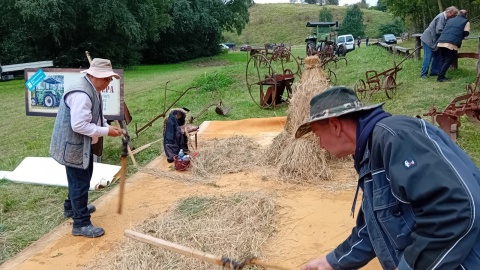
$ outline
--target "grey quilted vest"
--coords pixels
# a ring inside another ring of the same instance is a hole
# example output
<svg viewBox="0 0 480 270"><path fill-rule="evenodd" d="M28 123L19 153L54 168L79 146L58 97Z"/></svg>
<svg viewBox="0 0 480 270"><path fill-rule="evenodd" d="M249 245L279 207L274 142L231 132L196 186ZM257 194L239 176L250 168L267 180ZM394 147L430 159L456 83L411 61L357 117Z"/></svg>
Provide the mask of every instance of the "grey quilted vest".
<svg viewBox="0 0 480 270"><path fill-rule="evenodd" d="M71 111L65 102L65 97L72 92L83 92L88 95L92 103L92 118L91 123L97 123L101 113L102 106L97 92L87 79L86 77L83 77L67 90L66 91L61 99L54 126L51 141L49 154L54 159L61 164L66 166L85 169L88 167L90 157L92 149L92 138L75 132L71 129ZM100 139L98 143L102 143Z"/></svg>

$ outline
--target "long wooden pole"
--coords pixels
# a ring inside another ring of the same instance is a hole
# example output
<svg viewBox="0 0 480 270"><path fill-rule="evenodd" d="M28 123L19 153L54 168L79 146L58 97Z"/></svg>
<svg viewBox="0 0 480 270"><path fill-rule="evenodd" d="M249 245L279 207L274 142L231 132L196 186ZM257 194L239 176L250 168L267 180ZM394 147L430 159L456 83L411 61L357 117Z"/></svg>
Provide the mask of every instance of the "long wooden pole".
<svg viewBox="0 0 480 270"><path fill-rule="evenodd" d="M182 245L137 232L128 229L124 231L124 235L130 238L159 247L163 249L169 250L173 252L191 257L202 260L215 265L223 266L229 268L238 269L242 269L246 265L255 265L260 266L266 268L270 268L282 270L291 270L286 268L272 264L261 261L257 259L251 259L239 264L231 261L223 257L192 249Z"/></svg>

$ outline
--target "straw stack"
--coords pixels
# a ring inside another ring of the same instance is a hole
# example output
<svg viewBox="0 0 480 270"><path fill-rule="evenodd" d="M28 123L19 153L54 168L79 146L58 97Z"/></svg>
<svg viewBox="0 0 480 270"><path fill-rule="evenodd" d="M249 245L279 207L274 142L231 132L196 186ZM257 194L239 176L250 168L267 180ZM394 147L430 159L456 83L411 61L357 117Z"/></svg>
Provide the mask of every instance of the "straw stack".
<svg viewBox="0 0 480 270"><path fill-rule="evenodd" d="M312 134L306 135L299 139L295 139L295 132L298 127L308 119L310 106L309 104L312 97L326 90L329 86L324 70L321 68L318 56L305 57L305 69L299 83L296 87L292 98L289 105L287 119L284 129L273 141L265 154L270 164L276 167L277 171L281 178L290 182L307 183L315 183L324 180L328 180L332 177L328 162L330 158L327 152L320 148L318 140L316 136Z"/></svg>

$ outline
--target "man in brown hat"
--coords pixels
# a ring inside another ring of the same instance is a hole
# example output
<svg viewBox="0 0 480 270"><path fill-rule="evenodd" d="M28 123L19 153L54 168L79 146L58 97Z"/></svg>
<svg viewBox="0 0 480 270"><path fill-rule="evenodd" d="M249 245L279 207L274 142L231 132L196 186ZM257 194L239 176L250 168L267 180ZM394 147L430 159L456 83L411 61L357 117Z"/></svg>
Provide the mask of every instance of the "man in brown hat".
<svg viewBox="0 0 480 270"><path fill-rule="evenodd" d="M73 225L72 234L76 236L83 236L92 238L101 236L105 233L103 229L93 225L90 220L90 214L96 210L95 206L88 204L88 192L93 171L93 154L101 157L103 146L103 136L121 136L123 132L120 128L109 126L103 116L102 100L100 92L106 88L114 78L120 80L120 76L113 71L110 61L106 59L94 58L89 69L82 72L87 74L65 91L60 103L53 131L50 147L50 154L56 161L65 166L68 183L68 197L64 203L64 217L73 217Z"/></svg>
<svg viewBox="0 0 480 270"><path fill-rule="evenodd" d="M341 269L357 269L363 267L373 258L377 257L383 269L480 269L480 171L465 152L461 149L440 129L421 119L405 116L392 116L384 111L381 104L367 106L361 103L352 89L341 86L331 88L313 97L310 103L310 119L298 128L296 135L297 139L310 131L320 138L320 146L338 157L354 154L354 166L359 176L357 189L352 207L353 214L358 193L362 189L362 199L355 226L350 236L336 248L325 256L312 260L300 268L304 270Z"/></svg>

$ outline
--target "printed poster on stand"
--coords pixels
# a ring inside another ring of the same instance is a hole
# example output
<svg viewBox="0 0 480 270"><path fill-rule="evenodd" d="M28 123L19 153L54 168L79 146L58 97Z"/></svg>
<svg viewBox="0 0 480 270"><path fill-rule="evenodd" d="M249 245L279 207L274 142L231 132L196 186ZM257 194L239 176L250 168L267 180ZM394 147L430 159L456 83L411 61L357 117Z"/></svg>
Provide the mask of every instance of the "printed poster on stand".
<svg viewBox="0 0 480 270"><path fill-rule="evenodd" d="M86 69L47 68L42 69L46 76L30 90L25 85L25 104L27 116L40 116L55 117L57 113L59 104L65 90L87 74L79 72ZM114 69L114 72L120 75L120 80L115 79L101 92L103 103L103 114L107 120L124 120L124 74L123 69ZM25 69L25 82L27 83L29 80L39 69Z"/></svg>

